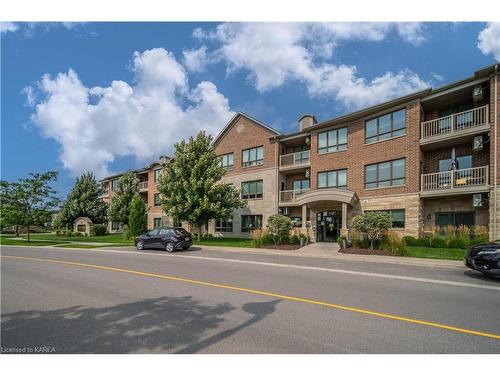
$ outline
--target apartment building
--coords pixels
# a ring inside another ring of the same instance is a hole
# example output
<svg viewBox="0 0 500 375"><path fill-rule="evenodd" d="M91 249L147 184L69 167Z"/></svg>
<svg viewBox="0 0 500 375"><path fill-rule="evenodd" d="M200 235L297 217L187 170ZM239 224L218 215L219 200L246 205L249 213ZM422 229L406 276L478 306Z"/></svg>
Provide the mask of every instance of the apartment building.
<svg viewBox="0 0 500 375"><path fill-rule="evenodd" d="M497 65L477 71L470 77L437 89L431 88L319 123L313 114L305 114L298 121L296 132L285 134L241 112L234 116L215 139L215 150L227 172L222 181L234 184L247 202L246 208L235 210L230 220L215 220L208 225L207 232L222 236L248 236L251 230L265 226L270 215L281 213L291 217L296 226L310 231L313 241L334 241L339 235L348 233L348 222L354 215L369 211L388 211L392 216L393 228L407 235L418 236L433 226L458 225L483 225L489 227L490 239L500 237L499 153L500 134L499 123L500 90ZM143 178L145 199L148 203L148 224L151 228L162 222L171 222L154 203L155 188L153 174L160 164L136 172ZM104 180L111 185L116 176Z"/></svg>

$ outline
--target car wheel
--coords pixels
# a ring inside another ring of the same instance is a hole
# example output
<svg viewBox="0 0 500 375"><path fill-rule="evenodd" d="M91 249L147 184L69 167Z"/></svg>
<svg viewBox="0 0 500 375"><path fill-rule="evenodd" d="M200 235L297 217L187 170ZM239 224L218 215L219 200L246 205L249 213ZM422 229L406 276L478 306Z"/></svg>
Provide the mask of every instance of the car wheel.
<svg viewBox="0 0 500 375"><path fill-rule="evenodd" d="M136 245L136 249L139 250L143 250L144 248L144 244L142 240L138 240L140 241L137 241Z"/></svg>
<svg viewBox="0 0 500 375"><path fill-rule="evenodd" d="M175 248L173 242L169 241L165 244L165 250L170 253L175 251Z"/></svg>

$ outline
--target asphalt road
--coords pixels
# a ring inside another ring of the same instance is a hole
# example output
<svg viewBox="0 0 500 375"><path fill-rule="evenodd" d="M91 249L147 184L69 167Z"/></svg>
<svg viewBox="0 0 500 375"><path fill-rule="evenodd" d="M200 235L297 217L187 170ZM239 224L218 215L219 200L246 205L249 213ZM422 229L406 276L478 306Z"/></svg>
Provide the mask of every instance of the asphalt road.
<svg viewBox="0 0 500 375"><path fill-rule="evenodd" d="M76 250L3 246L1 251L1 344L3 352L44 347L57 353L400 353L500 353L500 280L490 279L461 267L447 268L372 263L360 261L326 260L275 255L241 254L210 250L192 251L170 254L159 251L138 252L130 249L102 250Z"/></svg>

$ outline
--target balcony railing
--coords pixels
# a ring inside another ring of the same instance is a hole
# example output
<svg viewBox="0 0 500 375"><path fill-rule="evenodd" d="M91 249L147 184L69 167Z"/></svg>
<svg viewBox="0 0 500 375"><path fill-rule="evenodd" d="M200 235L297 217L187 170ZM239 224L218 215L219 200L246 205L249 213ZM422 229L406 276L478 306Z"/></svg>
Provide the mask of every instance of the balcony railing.
<svg viewBox="0 0 500 375"><path fill-rule="evenodd" d="M280 158L280 167L306 166L310 164L310 150L305 150L303 151L281 155Z"/></svg>
<svg viewBox="0 0 500 375"><path fill-rule="evenodd" d="M422 191L446 191L463 189L467 188L487 186L488 182L488 166L483 166L481 167L462 169L451 171L441 172L421 175L421 181Z"/></svg>
<svg viewBox="0 0 500 375"><path fill-rule="evenodd" d="M147 191L148 187L148 181L142 181L140 182L139 183L139 190L142 191Z"/></svg>
<svg viewBox="0 0 500 375"><path fill-rule="evenodd" d="M463 133L465 130L488 124L488 113L489 105L484 106L432 120L421 123L421 139L427 139L442 135L451 135Z"/></svg>
<svg viewBox="0 0 500 375"><path fill-rule="evenodd" d="M295 201L296 197L304 193L309 191L311 189L299 189L295 190L291 190L281 191L280 194L280 202L283 203L289 203Z"/></svg>

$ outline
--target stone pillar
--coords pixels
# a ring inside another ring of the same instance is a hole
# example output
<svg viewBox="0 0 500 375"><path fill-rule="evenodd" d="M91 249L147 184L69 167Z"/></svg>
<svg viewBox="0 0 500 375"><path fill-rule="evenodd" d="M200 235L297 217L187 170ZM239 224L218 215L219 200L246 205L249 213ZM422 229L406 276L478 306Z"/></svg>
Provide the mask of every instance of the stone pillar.
<svg viewBox="0 0 500 375"><path fill-rule="evenodd" d="M346 203L342 203L342 219L341 235L343 236L347 236L348 232L347 225L348 217L347 212L348 208Z"/></svg>
<svg viewBox="0 0 500 375"><path fill-rule="evenodd" d="M302 205L302 229L306 229L307 213L307 207L304 203L304 205Z"/></svg>
<svg viewBox="0 0 500 375"><path fill-rule="evenodd" d="M317 212L311 208L310 211L310 220L311 226L310 230L311 234L310 239L311 242L316 242L317 224L317 218L316 216Z"/></svg>

